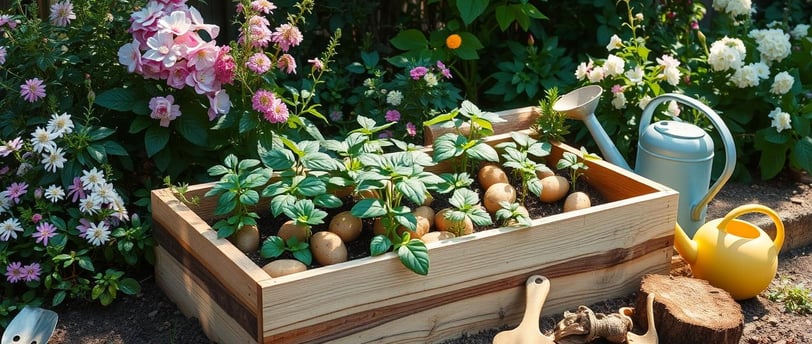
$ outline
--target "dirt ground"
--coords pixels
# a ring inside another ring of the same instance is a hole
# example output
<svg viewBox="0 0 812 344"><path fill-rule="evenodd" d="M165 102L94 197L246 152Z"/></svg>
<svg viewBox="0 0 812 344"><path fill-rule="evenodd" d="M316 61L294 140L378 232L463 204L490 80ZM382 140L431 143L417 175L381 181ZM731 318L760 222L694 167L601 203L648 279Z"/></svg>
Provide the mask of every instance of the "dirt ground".
<svg viewBox="0 0 812 344"><path fill-rule="evenodd" d="M58 325L50 343L116 344L127 343L209 343L196 320L192 318L186 318L156 285L152 276L146 276L142 281L142 292L135 296L122 298L110 306L106 307L78 302L70 302L56 309L60 317ZM786 313L782 303L766 299L767 292L781 283L788 283L812 288L812 245L781 253L779 271L770 288L758 297L740 302L743 310L745 326L741 344L779 343L783 344L812 343L812 317ZM709 207L708 219L720 217L735 206L751 202L764 204L778 211L783 219L796 218L798 214L807 214L812 206L812 183L795 178L781 177L772 181L753 184L727 184ZM445 342L445 344L466 344L491 343L493 337L500 329L468 334ZM620 306L630 306L634 295L626 297L607 301L589 306L597 312L615 312ZM560 317L544 317L540 327L549 333ZM812 222L807 222L802 225L811 230Z"/></svg>

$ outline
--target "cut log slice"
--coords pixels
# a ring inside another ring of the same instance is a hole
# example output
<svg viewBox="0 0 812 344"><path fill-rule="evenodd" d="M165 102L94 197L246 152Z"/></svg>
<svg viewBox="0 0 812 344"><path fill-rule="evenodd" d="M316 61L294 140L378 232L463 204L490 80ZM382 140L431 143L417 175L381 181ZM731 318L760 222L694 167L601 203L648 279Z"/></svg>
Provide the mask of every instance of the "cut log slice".
<svg viewBox="0 0 812 344"><path fill-rule="evenodd" d="M655 326L657 330L660 343L678 343L689 344L693 343L738 344L743 333L744 324L741 306L725 291L710 285L707 281L683 276L647 275L642 280L640 291L636 297L633 319L637 331L645 332L647 325L645 310L647 297L651 292L656 295L653 309Z"/></svg>

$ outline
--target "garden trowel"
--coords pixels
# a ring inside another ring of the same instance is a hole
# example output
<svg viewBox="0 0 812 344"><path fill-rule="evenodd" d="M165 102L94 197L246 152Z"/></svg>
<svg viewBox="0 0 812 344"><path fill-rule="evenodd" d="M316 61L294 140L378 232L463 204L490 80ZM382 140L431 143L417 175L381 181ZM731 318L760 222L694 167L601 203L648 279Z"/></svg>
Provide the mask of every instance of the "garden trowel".
<svg viewBox="0 0 812 344"><path fill-rule="evenodd" d="M11 321L2 336L2 344L33 344L31 343L43 344L47 343L53 333L58 321L58 315L53 311L44 309L37 307L25 306Z"/></svg>

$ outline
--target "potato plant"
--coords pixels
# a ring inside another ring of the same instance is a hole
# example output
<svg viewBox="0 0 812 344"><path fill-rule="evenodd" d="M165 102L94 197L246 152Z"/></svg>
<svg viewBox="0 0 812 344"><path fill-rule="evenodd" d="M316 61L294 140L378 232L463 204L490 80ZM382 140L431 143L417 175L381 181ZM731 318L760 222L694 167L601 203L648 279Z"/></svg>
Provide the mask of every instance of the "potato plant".
<svg viewBox="0 0 812 344"><path fill-rule="evenodd" d="M256 221L260 216L250 209L259 202L260 195L256 189L268 183L272 173L272 169L264 166L260 166L260 161L255 159L238 160L236 156L230 155L224 159L224 165L216 165L208 169L209 176L220 176L220 180L206 193L204 197L219 196L217 205L214 211L215 216L228 216L227 218L219 220L211 227L217 231L219 238L228 238L245 226L256 226Z"/></svg>
<svg viewBox="0 0 812 344"><path fill-rule="evenodd" d="M473 174L478 165L473 162L485 161L498 162L499 156L495 149L486 143L483 138L493 133L493 123L504 122L502 118L492 113L483 111L466 99L460 107L448 113L440 115L424 123L424 125L429 126L438 124L455 128L455 132L450 132L437 137L433 143L433 158L436 163L454 158L459 158L459 164L455 165L456 172L469 172Z"/></svg>
<svg viewBox="0 0 812 344"><path fill-rule="evenodd" d="M524 205L528 191L539 197L542 191L542 184L538 176L541 173L552 172L542 161L538 163L530 157L532 156L540 160L549 155L552 147L550 143L536 140L532 138L528 135L520 132L511 132L512 142L506 142L495 146L503 151L502 157L506 160L502 165L510 169L521 178L521 186L522 190L519 202Z"/></svg>

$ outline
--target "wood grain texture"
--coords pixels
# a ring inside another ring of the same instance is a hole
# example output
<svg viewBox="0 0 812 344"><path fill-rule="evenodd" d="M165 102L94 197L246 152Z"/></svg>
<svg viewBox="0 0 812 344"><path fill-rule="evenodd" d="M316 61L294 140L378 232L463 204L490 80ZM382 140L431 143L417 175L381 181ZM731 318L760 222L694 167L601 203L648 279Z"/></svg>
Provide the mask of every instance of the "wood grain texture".
<svg viewBox="0 0 812 344"><path fill-rule="evenodd" d="M667 272L670 268L677 203L677 192L600 161L591 164L587 172L592 186L612 201L583 210L533 220L531 227L490 229L467 236L429 244L431 264L429 276L419 276L404 268L394 253L360 259L272 279L226 240L219 239L202 218L213 211L215 199L209 199L192 208L181 203L166 189L153 191L153 217L191 258L208 269L245 308L256 310L259 332L254 340L268 343L335 342L434 342L455 336L464 331L498 326L520 318L524 297L523 285L528 275L541 274L551 279L553 286L544 311L554 312L628 293L638 286L642 274ZM190 186L190 194L203 195L213 184ZM555 143L552 158L576 149ZM194 303L198 295L191 293L179 302ZM217 307L218 317L230 317L222 305ZM506 134L493 136L496 141L510 139ZM400 322L417 317L406 326Z"/></svg>

